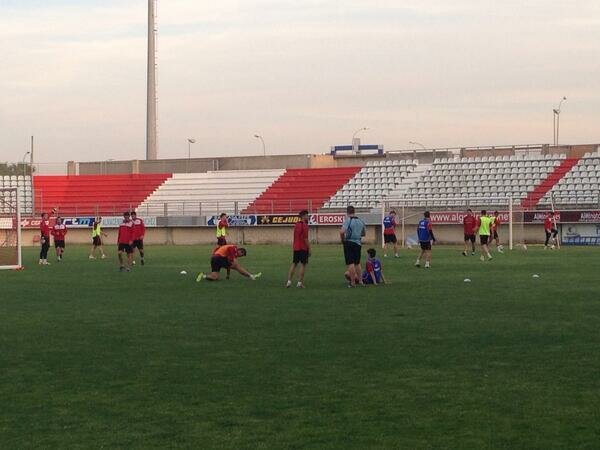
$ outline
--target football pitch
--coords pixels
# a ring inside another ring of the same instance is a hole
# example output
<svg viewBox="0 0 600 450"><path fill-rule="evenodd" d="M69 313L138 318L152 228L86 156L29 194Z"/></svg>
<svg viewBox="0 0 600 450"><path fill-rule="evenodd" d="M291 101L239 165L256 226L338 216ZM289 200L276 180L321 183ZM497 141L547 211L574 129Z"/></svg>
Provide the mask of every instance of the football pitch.
<svg viewBox="0 0 600 450"><path fill-rule="evenodd" d="M195 274L209 267L210 247L147 247L145 267L136 266L131 273L118 273L114 248L107 260L87 261L88 247L68 247L64 262L46 267L37 266L37 249L25 249L25 271L0 273L0 442L3 448L105 448L342 449L599 448L600 434L600 249L580 248L514 250L482 264L477 257L463 257L458 247L434 247L432 269L413 267L417 250L403 250L399 259L383 259L388 286L348 289L343 279L343 260L339 246L315 246L306 277L306 289L283 288L291 256L289 246L248 246L248 256L239 261L252 272L262 271L264 277L253 282L233 273L230 281L195 283Z"/></svg>

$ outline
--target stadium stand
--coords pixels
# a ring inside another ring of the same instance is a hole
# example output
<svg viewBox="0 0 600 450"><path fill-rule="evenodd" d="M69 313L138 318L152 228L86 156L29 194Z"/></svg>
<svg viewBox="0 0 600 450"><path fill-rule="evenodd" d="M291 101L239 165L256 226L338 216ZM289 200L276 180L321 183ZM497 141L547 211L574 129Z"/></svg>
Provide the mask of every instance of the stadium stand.
<svg viewBox="0 0 600 450"><path fill-rule="evenodd" d="M315 211L320 208L344 185L362 169L358 167L342 167L336 168L289 169L259 197L246 208L245 212L268 213L282 213L297 212L305 207L310 211Z"/></svg>
<svg viewBox="0 0 600 450"><path fill-rule="evenodd" d="M542 182L535 187L533 191L529 192L526 198L522 201L521 205L525 207L535 207L543 196L549 191L576 165L580 158L565 158L559 165L554 167L554 170L549 172L546 179L542 180Z"/></svg>
<svg viewBox="0 0 600 450"><path fill-rule="evenodd" d="M370 163L364 168L327 203L325 207L338 208L350 203L363 207L375 207L387 198L405 198L416 200L404 202L408 206L422 206L424 199L436 199L431 206L462 206L463 199L470 197L510 197L520 202L540 196L563 176L578 159L568 158L564 155L545 155L537 154L526 154L484 157L437 159L431 164L408 161L405 166L392 161ZM547 179L550 185L539 187Z"/></svg>
<svg viewBox="0 0 600 450"><path fill-rule="evenodd" d="M4 176L0 176L0 188L20 188L20 196L21 214L31 214L33 202L31 176L26 176L6 175ZM1 209L4 210L4 205L0 205ZM8 211L0 211L3 212L10 212Z"/></svg>
<svg viewBox="0 0 600 450"><path fill-rule="evenodd" d="M96 215L119 215L125 210L134 209L148 196L170 177L170 174L129 174L125 175L89 175L67 176L34 176L35 206L37 212L49 210L56 207L62 215L74 214L79 215L85 214Z"/></svg>
<svg viewBox="0 0 600 450"><path fill-rule="evenodd" d="M148 215L213 215L222 212L232 213L239 212L245 208L279 178L283 175L285 169L277 169L273 170L251 170L213 171L204 173L182 174L175 174L146 199L138 208L141 213Z"/></svg>
<svg viewBox="0 0 600 450"><path fill-rule="evenodd" d="M351 179L327 202L322 206L325 208L342 208L350 204L359 207L374 207L392 191L402 184L418 165L418 160L409 160L370 161Z"/></svg>
<svg viewBox="0 0 600 450"><path fill-rule="evenodd" d="M541 205L550 205L552 196L554 197L554 201L557 206L579 205L596 206L600 204L599 190L600 190L600 153L588 153L580 159L575 159L575 163L565 175L547 191L539 203Z"/></svg>

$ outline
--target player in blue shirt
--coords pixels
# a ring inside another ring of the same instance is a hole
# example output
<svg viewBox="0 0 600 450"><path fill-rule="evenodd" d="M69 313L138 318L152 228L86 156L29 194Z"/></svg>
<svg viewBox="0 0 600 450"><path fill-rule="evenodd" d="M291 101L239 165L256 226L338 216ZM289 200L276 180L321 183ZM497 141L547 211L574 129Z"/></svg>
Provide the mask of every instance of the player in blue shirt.
<svg viewBox="0 0 600 450"><path fill-rule="evenodd" d="M383 273L382 265L380 260L376 258L376 250L372 248L367 250L368 258L366 264L366 269L362 275L363 283L367 285L374 284L372 285L382 284L380 283L387 284Z"/></svg>
<svg viewBox="0 0 600 450"><path fill-rule="evenodd" d="M432 229L432 225L429 211L424 211L424 217L418 224L417 229L417 233L422 251L415 264L416 267L420 267L421 260L425 258L425 268L430 268L431 256L432 242L436 242Z"/></svg>

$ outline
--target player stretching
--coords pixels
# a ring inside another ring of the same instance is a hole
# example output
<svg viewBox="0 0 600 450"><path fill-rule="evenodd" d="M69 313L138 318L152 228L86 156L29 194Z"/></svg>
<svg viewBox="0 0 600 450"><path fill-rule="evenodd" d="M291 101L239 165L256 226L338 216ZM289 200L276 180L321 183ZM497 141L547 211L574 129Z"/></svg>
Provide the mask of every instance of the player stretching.
<svg viewBox="0 0 600 450"><path fill-rule="evenodd" d="M482 255L480 257L480 261L485 261L485 256L487 256L490 261L492 258L489 249L490 230L493 219L487 215L487 211L482 209L481 214L478 220L478 230L480 238L480 242L482 251Z"/></svg>
<svg viewBox="0 0 600 450"><path fill-rule="evenodd" d="M94 221L92 227L92 248L88 259L95 259L96 249L99 249L101 254L101 258L104 259L106 258L103 249L102 237L107 237L107 234L102 231L101 227L102 217L97 217Z"/></svg>
<svg viewBox="0 0 600 450"><path fill-rule="evenodd" d="M304 288L304 281L305 269L309 259L310 254L309 233L309 228L308 224L309 220L308 210L302 210L299 214L300 220L294 225L293 244L293 261L289 269L288 278L286 285L287 288L291 287L296 268L300 265L299 274L299 278L296 287L299 288Z"/></svg>
<svg viewBox="0 0 600 450"><path fill-rule="evenodd" d="M42 213L42 218L40 222L40 241L41 247L39 261L39 265L48 265L50 264L47 260L50 243L50 224L49 217L47 213Z"/></svg>
<svg viewBox="0 0 600 450"><path fill-rule="evenodd" d="M133 258L136 247L139 251L140 257L140 262L142 266L145 264L144 259L144 248L145 226L143 219L137 217L136 211L131 212L132 224L132 258Z"/></svg>
<svg viewBox="0 0 600 450"><path fill-rule="evenodd" d="M392 209L387 216L383 219L384 237L384 257L387 257L387 252L388 244L393 244L394 252L396 258L400 257L399 256L398 251L397 238L395 233L395 229L397 225L396 218L396 212Z"/></svg>
<svg viewBox="0 0 600 450"><path fill-rule="evenodd" d="M246 250L233 245L225 245L216 248L213 253L211 259L211 272L207 275L202 272L197 276L196 281L199 282L203 280L212 281L218 281L220 271L222 268L235 270L243 276L252 280L256 280L262 275L260 272L256 274L252 274L240 265L237 258L246 256Z"/></svg>
<svg viewBox="0 0 600 450"><path fill-rule="evenodd" d="M497 251L503 254L503 246L501 245L498 233L498 229L502 222L498 211L494 211L494 214L492 218L491 231L491 240L490 244L495 241Z"/></svg>
<svg viewBox="0 0 600 450"><path fill-rule="evenodd" d="M366 264L365 270L362 275L363 284L368 285L375 285L383 283L383 284L387 284L386 280L384 276L381 262L376 256L376 250L372 248L367 250L367 254L368 256Z"/></svg>
<svg viewBox="0 0 600 450"><path fill-rule="evenodd" d="M421 252L415 264L416 267L420 267L421 260L425 259L425 268L430 268L432 249L432 242L436 242L436 240L433 233L429 210L424 212L424 217L418 224L417 229L417 233L421 248Z"/></svg>
<svg viewBox="0 0 600 450"><path fill-rule="evenodd" d="M123 214L124 219L122 223L120 224L118 232L118 255L120 266L120 272L126 271L130 272L133 260L133 251L132 247L133 241L132 237L133 235L133 224L131 220L129 211Z"/></svg>
<svg viewBox="0 0 600 450"><path fill-rule="evenodd" d="M552 242L551 249L555 249L555 245L557 240L558 231L556 228L555 215L553 211L550 211L546 216L544 223L545 234L546 236L544 249L548 248L550 241Z"/></svg>
<svg viewBox="0 0 600 450"><path fill-rule="evenodd" d="M54 239L55 248L57 260L58 262L62 261L63 256L65 248L65 236L67 233L67 228L64 223L62 218L58 217L54 226L51 233Z"/></svg>
<svg viewBox="0 0 600 450"><path fill-rule="evenodd" d="M473 213L471 209L468 209L466 215L463 220L464 236L464 250L462 254L467 257L468 247L468 242L472 243L471 244L471 255L475 255L475 246L476 236L475 238L477 224L477 220Z"/></svg>
<svg viewBox="0 0 600 450"><path fill-rule="evenodd" d="M222 213L219 217L219 221L218 221L216 229L217 245L222 246L227 245L226 237L229 226L228 222L228 218L226 213Z"/></svg>

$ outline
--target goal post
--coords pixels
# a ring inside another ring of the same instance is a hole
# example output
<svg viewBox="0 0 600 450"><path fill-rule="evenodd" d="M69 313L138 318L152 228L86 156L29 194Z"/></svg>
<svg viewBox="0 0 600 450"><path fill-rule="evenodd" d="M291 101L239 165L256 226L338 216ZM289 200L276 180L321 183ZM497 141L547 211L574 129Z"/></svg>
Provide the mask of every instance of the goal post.
<svg viewBox="0 0 600 450"><path fill-rule="evenodd" d="M21 250L22 244L21 225L20 192L19 188L0 188L0 270L18 269L22 268L22 254Z"/></svg>
<svg viewBox="0 0 600 450"><path fill-rule="evenodd" d="M439 222L441 218L445 218L444 223L450 225L462 225L462 215L470 208L476 216L484 209L491 213L497 210L503 215L503 224L508 226L508 241L504 243L511 250L516 246L515 241L519 244L524 235L523 230L518 230L518 225L523 225L523 220L519 216L520 207L515 204L512 197L429 197L421 197L407 196L405 197L388 197L381 199L381 210L382 220L391 210L395 210L398 216L398 223L401 228L401 243L404 248L412 234L408 232L407 222L411 224L427 210L439 215L434 215L433 220ZM383 226L381 239L383 244ZM515 231L519 237L515 239ZM460 239L462 242L462 233Z"/></svg>

